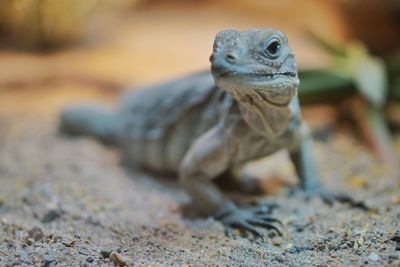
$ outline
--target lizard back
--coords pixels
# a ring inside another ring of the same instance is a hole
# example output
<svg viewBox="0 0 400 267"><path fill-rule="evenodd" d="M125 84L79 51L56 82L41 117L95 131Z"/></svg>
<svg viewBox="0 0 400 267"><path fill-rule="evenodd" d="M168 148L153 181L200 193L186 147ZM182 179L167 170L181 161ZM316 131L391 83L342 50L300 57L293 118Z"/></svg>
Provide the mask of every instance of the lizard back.
<svg viewBox="0 0 400 267"><path fill-rule="evenodd" d="M211 127L217 119L217 113L218 99L223 91L217 88L210 72L202 72L193 75L131 93L123 97L121 107L118 113L119 123L119 140L126 159L131 162L156 171L169 171L176 172L180 161L194 139Z"/></svg>

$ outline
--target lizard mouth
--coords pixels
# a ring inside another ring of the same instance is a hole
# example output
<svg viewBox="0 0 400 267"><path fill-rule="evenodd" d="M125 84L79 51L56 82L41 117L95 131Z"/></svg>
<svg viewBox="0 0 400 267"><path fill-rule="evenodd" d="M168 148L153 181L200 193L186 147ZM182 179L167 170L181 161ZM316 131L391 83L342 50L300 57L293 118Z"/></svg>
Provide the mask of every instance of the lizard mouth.
<svg viewBox="0 0 400 267"><path fill-rule="evenodd" d="M230 71L224 71L217 69L213 69L213 71L217 72L219 77L223 78L226 77L250 77L263 78L267 77L272 79L279 76L296 77L298 73L289 71L283 72L268 73L264 72L250 72L234 71L228 70Z"/></svg>

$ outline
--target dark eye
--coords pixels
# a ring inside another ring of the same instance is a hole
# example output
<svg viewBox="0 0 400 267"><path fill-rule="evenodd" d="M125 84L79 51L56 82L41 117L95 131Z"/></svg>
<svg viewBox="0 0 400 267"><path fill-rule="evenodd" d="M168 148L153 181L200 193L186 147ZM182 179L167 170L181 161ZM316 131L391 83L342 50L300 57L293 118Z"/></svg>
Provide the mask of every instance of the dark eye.
<svg viewBox="0 0 400 267"><path fill-rule="evenodd" d="M273 59L278 57L281 48L281 44L279 40L277 39L273 39L268 43L266 48L265 48L264 52L268 57Z"/></svg>

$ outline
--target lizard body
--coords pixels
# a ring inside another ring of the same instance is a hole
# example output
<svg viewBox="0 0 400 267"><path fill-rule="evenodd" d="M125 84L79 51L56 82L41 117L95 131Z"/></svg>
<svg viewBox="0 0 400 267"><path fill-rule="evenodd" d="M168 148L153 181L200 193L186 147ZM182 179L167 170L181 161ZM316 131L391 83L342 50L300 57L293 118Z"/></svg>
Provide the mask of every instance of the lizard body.
<svg viewBox="0 0 400 267"><path fill-rule="evenodd" d="M159 172L176 172L182 185L191 197L194 204L207 214L214 215L229 229L233 227L244 229L259 236L255 226L278 230L272 224L276 219L267 216L258 209L247 209L238 207L223 195L212 180L227 171L239 168L246 162L269 155L281 149L288 149L304 189L308 191L318 191L319 187L311 147L311 140L301 117L297 91L299 83L294 55L284 34L274 29L259 29L246 31L225 30L216 35L211 59L211 72L204 72L156 86L125 96L118 111L112 114L97 108L83 107L67 108L62 115L62 128L68 132L90 134L119 145L126 160Z"/></svg>

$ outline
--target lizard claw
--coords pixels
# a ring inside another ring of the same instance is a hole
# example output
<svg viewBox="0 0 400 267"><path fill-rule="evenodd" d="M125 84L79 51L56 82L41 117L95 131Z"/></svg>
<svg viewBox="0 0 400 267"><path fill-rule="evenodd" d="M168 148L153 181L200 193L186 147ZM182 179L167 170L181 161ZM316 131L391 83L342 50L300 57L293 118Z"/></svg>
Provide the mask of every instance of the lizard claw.
<svg viewBox="0 0 400 267"><path fill-rule="evenodd" d="M338 202L348 204L353 208L359 208L366 211L371 209L362 201L358 201L349 196L345 194L332 192L321 187L319 187L319 188L311 190L307 190L306 193L306 198L309 199L312 197L317 196L321 197L324 202L329 205L333 205L335 203L333 202Z"/></svg>
<svg viewBox="0 0 400 267"><path fill-rule="evenodd" d="M233 229L238 229L252 234L256 238L264 239L264 235L260 231L258 228L262 228L275 231L278 235L282 236L282 232L272 223L277 223L282 226L282 223L278 219L268 216L269 209L266 209L266 207L246 208L240 208L231 206L231 207L223 209L219 212L215 218L220 221L225 227L225 232L228 237L231 237L233 234Z"/></svg>
<svg viewBox="0 0 400 267"><path fill-rule="evenodd" d="M366 211L371 210L371 208L366 205L364 201L358 201L347 195L343 194L336 194L335 197L336 200L341 203L346 203L350 205L351 207L355 208L359 208Z"/></svg>

